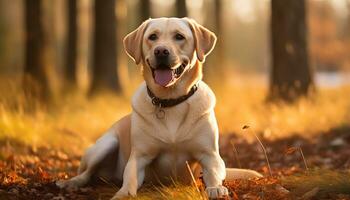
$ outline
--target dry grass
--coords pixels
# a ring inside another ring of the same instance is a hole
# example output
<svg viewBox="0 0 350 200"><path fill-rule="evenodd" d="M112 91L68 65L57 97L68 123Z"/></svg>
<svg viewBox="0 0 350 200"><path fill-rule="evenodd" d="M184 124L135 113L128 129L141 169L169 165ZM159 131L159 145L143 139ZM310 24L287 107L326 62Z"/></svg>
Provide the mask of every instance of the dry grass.
<svg viewBox="0 0 350 200"><path fill-rule="evenodd" d="M198 192L195 187L182 185L178 183L175 183L171 186L151 186L149 185L141 187L137 194L137 197L132 197L126 198L124 199L133 200L135 199L140 200L203 200L203 199ZM108 200L117 192L118 188L113 188L99 187L97 190L99 194L99 199L104 200Z"/></svg>
<svg viewBox="0 0 350 200"><path fill-rule="evenodd" d="M0 138L12 138L33 146L47 145L55 147L66 148L76 147L80 151L93 142L116 121L130 111L131 107L127 98L121 97L111 94L107 94L90 99L86 98L84 94L80 93L73 94L62 97L56 98L53 104L45 108L37 102L33 103L33 101L25 99L15 83L5 83L6 90L0 89L0 119ZM30 109L30 113L25 111Z"/></svg>
<svg viewBox="0 0 350 200"><path fill-rule="evenodd" d="M301 196L301 195L313 190L317 190L316 194L313 195L320 197L331 193L338 194L350 194L350 175L349 171L339 171L319 169L314 169L316 170L311 170L306 173L297 175L290 176L282 179L282 183L293 192L293 194Z"/></svg>
<svg viewBox="0 0 350 200"><path fill-rule="evenodd" d="M203 200L202 196L198 193L195 187L191 186L184 186L180 184L175 184L174 186L170 187L156 187L149 189L145 191L141 191L137 198L131 198L129 199L148 200L158 200L156 199L163 200ZM154 188L156 191L158 192L154 192Z"/></svg>
<svg viewBox="0 0 350 200"><path fill-rule="evenodd" d="M216 112L220 128L222 133L235 133L244 134L244 130L240 129L244 125L248 125L254 129L257 133L263 133L263 137L274 138L282 138L297 134L306 137L311 137L318 133L327 131L333 128L350 125L350 86L345 86L331 89L319 88L317 93L309 99L303 98L293 105L281 104L267 104L265 99L267 92L267 87L255 80L250 80L246 81L243 77L242 84L226 84L224 87L214 84L215 91L217 98Z"/></svg>
<svg viewBox="0 0 350 200"><path fill-rule="evenodd" d="M319 89L318 93L310 99L302 99L294 105L269 105L265 103L266 87L254 78L239 78L245 84L229 83L222 86L217 83L211 84L216 94L217 100L216 113L221 133L236 133L244 135L243 125L248 125L258 133L262 132L265 137L275 138L287 137L294 134L310 137L317 133L326 131L332 128L350 125L350 86L333 89ZM86 98L84 94L74 94L56 98L54 106L44 109L37 105L33 112L29 114L25 112L28 106L33 107L33 103L28 105L28 100L23 97L16 83L3 81L0 96L0 138L11 137L32 145L51 145L59 147L74 146L80 149L90 144L117 120L131 110L130 97L120 97L111 94L107 94L91 99Z"/></svg>

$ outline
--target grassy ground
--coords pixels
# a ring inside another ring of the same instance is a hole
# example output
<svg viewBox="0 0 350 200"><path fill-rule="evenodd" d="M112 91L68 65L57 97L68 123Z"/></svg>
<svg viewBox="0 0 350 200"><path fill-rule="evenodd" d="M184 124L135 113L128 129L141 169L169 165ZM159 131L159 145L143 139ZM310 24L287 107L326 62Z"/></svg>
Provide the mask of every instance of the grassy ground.
<svg viewBox="0 0 350 200"><path fill-rule="evenodd" d="M302 99L294 105L274 104L265 103L266 88L260 83L251 78L237 78L234 82L228 83L223 86L218 83L211 84L217 96L216 113L222 137L220 146L222 154L228 166L233 167L240 167L236 164L241 162L241 167L256 169L268 175L265 158L254 138L254 133L258 135L266 146L274 177L256 180L226 183L230 190L232 198L247 199L263 198L268 199L283 199L300 197L311 191L311 198L329 192L337 195L329 197L335 199L348 198L346 193L349 189L348 175L344 170L350 166L348 147L350 143L348 136L350 132L350 87L327 89L319 89L317 93L309 99ZM59 178L66 178L74 175L79 163L79 159L84 149L91 144L114 122L132 110L129 103L130 97L120 97L110 94L106 94L90 99L79 93L56 97L53 104L47 107L38 104L29 99L25 99L14 82L4 82L0 87L0 166L1 170L0 181L0 199L13 197L27 199L33 193L37 193L43 199L48 199L62 195L69 199L86 199L107 198L117 189L113 187L94 187L76 191L62 191L54 187L53 181ZM171 187L145 187L137 199L201 199L194 187L177 186ZM305 174L303 163L299 155L287 156L283 153L286 148L300 145L305 152L307 161L312 168L319 167L325 169L340 170L330 174L319 171ZM332 182L329 191L327 187L327 180L331 177L338 177ZM238 155L233 153L232 142L236 145ZM306 183L302 180L309 180L306 187L300 188L300 183ZM242 130L243 125L250 125L250 130ZM283 192L282 186L289 190L294 194ZM333 141L335 146L328 144Z"/></svg>

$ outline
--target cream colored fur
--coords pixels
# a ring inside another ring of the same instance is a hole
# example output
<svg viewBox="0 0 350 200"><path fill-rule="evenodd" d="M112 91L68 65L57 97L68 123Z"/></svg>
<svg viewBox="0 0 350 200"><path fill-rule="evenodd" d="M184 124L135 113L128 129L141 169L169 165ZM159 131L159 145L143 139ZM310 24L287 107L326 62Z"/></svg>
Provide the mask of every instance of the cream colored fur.
<svg viewBox="0 0 350 200"><path fill-rule="evenodd" d="M214 34L192 20L185 18L161 18L148 20L124 39L125 50L141 67L145 81L137 90L132 99L132 113L114 124L93 146L88 149L82 159L79 171L79 175L69 180L57 182L60 187L77 187L84 186L94 177L101 176L108 180L119 181L123 183L121 188L112 199L118 199L130 195L135 196L138 189L144 181L156 183L158 182L165 183L175 180L185 183L190 183L189 175L184 162L189 161L193 172L197 177L202 170L207 193L210 198L217 198L228 194L227 189L221 183L225 179L261 177L259 173L252 170L225 168L225 164L219 154L218 137L218 129L214 111L215 101L215 96L211 89L202 81L202 63L215 45L216 38ZM155 83L151 70L156 61L152 52L159 44L169 48L172 63L170 68L175 69L185 62L189 64L180 77L167 87L160 86ZM172 107L164 108L165 116L162 120L155 116L156 109L147 93L146 84L158 98L174 98L187 94L193 84L198 84L198 90L188 99L184 102ZM182 41L173 40L175 33L180 33L186 38ZM154 33L158 34L158 40L149 42L148 36Z"/></svg>

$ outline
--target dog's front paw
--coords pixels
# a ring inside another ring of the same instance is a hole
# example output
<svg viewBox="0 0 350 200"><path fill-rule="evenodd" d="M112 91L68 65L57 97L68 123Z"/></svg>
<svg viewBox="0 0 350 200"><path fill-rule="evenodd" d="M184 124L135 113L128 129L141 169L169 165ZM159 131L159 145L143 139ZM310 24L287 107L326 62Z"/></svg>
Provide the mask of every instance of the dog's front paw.
<svg viewBox="0 0 350 200"><path fill-rule="evenodd" d="M215 199L222 198L226 196L228 196L228 189L226 187L222 186L218 186L216 187L208 187L206 188L206 192L208 196L209 199Z"/></svg>
<svg viewBox="0 0 350 200"><path fill-rule="evenodd" d="M112 198L111 200L116 200L124 198L129 196L129 195L134 197L135 195L136 197L136 192L132 192L130 191L126 188L124 188L122 187Z"/></svg>

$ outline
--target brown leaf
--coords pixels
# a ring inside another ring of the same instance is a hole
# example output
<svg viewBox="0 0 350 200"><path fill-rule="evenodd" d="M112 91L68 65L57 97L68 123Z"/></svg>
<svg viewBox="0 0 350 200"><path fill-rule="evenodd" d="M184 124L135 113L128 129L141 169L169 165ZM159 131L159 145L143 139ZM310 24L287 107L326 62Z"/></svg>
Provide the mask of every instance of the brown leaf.
<svg viewBox="0 0 350 200"><path fill-rule="evenodd" d="M284 153L287 155L292 154L299 149L296 147L291 147L287 149L286 149Z"/></svg>
<svg viewBox="0 0 350 200"><path fill-rule="evenodd" d="M263 166L262 169L262 171L266 174L270 173L269 172L269 170L267 166Z"/></svg>
<svg viewBox="0 0 350 200"><path fill-rule="evenodd" d="M249 125L245 125L241 128L244 130L245 129L249 129L251 127Z"/></svg>

